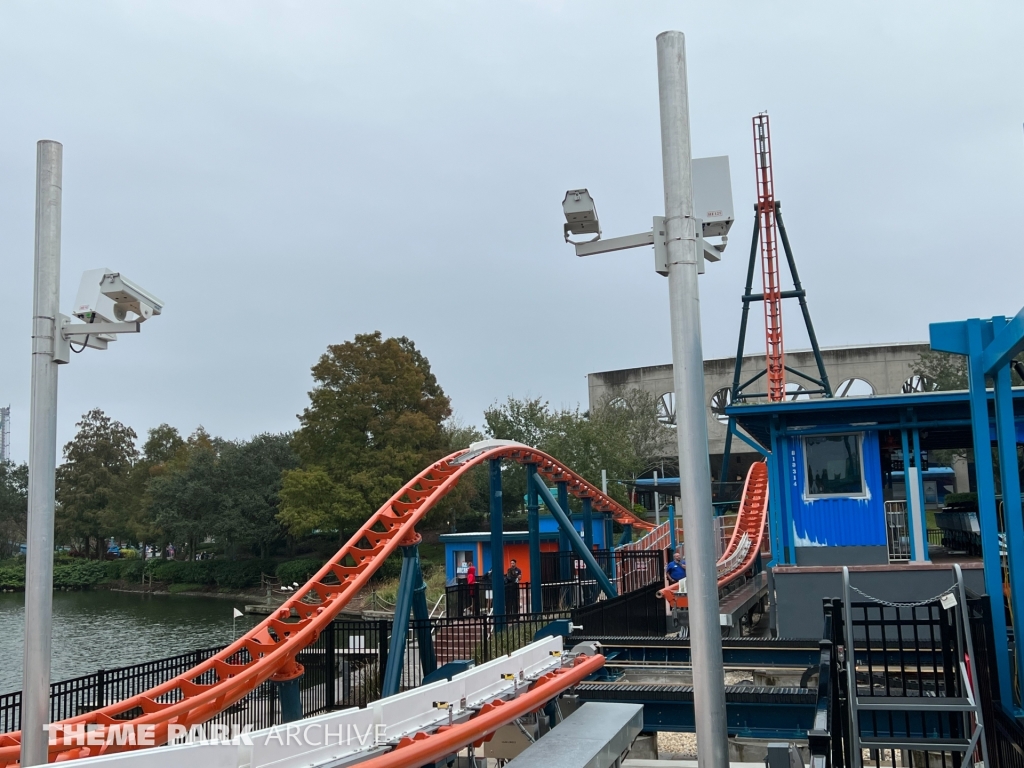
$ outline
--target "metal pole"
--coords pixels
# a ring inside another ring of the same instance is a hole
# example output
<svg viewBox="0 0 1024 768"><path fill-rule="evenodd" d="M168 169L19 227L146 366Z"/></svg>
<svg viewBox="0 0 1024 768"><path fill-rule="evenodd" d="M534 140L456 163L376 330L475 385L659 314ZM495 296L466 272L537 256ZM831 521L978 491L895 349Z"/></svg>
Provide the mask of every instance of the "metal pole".
<svg viewBox="0 0 1024 768"><path fill-rule="evenodd" d="M37 145L37 167L30 429L24 655L23 660L21 766L46 765L48 738L43 728L48 722L50 684L53 565L58 367L54 360L59 302L62 180L62 145L54 141L40 141Z"/></svg>
<svg viewBox="0 0 1024 768"><path fill-rule="evenodd" d="M684 35L672 30L657 36L657 47L671 329L680 478L680 495L686 546L691 646L699 768L728 768L728 744L717 583L716 554L712 522L713 511L708 446L700 320L697 235L693 212L688 103Z"/></svg>

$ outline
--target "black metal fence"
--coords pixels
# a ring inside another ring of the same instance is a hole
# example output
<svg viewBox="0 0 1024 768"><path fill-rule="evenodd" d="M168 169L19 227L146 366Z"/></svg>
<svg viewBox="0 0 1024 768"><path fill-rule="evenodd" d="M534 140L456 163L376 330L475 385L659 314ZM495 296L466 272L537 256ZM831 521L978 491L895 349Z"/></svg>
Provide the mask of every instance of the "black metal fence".
<svg viewBox="0 0 1024 768"><path fill-rule="evenodd" d="M659 598L657 593L662 587L662 583L658 581L633 592L572 610L572 624L582 627L579 632L587 635L632 636L651 636L662 637L666 634L667 624L666 604L664 598Z"/></svg>
<svg viewBox="0 0 1024 768"><path fill-rule="evenodd" d="M391 620L335 621L330 629L298 655L297 660L305 667L300 693L304 715L309 716L334 709L363 706L381 697L381 688L388 659L393 624ZM571 619L572 614L566 611L537 614L434 619L421 622L411 621L402 666L401 689L419 686L424 676L419 641L425 631L431 637L437 665L460 659L472 659L481 664L531 643L536 632L558 618ZM185 672L223 649L208 648L153 661L107 670L51 684L50 720L58 721L130 698ZM276 685L268 681L214 718L212 724L248 725L257 730L282 722ZM0 695L0 733L20 730L21 692ZM198 683L214 682L212 671L194 680ZM235 662L247 661L245 650ZM123 716L127 720L138 713L130 711Z"/></svg>
<svg viewBox="0 0 1024 768"><path fill-rule="evenodd" d="M574 552L561 551L541 553L541 608L543 612L569 610L592 604L599 599L600 587L584 561ZM599 567L612 583L619 595L635 592L651 584L663 582L664 554L660 551L613 551L601 550L593 553ZM491 579L485 577L472 584L460 583L446 587L445 602L446 617L460 617L487 614L492 610L494 589ZM532 587L529 582L510 584L500 583L497 588L505 590L505 612L511 614L525 614L532 611Z"/></svg>
<svg viewBox="0 0 1024 768"><path fill-rule="evenodd" d="M845 664L855 662L859 698L908 697L935 701L943 697L962 698L971 684L962 670L963 649L959 648L952 614L936 603L913 607L880 606L876 603L852 603L855 650L850 655L846 646L842 600L834 599L824 601L824 624L818 678L818 703L814 727L808 734L812 768L842 768L853 765L849 695ZM1024 768L1024 727L1000 705L989 597L968 594L966 616L971 632L990 768ZM938 746L942 738L964 737L962 725L952 717L931 715L925 723L921 712L897 712L861 711L858 727L863 739L881 735L899 737L916 731L938 741L934 751L904 750L901 764L957 768L964 754ZM878 766L893 759L883 750L864 750L862 764Z"/></svg>

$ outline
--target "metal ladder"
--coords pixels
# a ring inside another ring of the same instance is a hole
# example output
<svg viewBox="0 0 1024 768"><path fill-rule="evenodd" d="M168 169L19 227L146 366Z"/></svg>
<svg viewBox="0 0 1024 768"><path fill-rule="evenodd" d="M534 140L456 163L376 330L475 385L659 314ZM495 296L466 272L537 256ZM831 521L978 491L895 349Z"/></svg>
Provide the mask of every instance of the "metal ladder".
<svg viewBox="0 0 1024 768"><path fill-rule="evenodd" d="M955 611L957 649L961 658L957 659L960 686L963 696L861 696L858 690L856 676L857 671L849 569L843 566L843 591L845 658L850 728L852 768L863 768L863 750L892 750L894 766L896 750L963 753L961 768L970 768L975 752L980 745L984 765L989 765L972 637L965 613L967 601L960 564L953 564L954 583L951 589L936 598L919 603L903 604L886 601L859 593L877 604L898 608L913 608L928 605L948 595L955 597L955 602L947 607L948 599L941 603L943 609ZM970 733L970 738L938 738L903 736L861 736L860 713L869 711L891 713L935 713L959 713L963 734ZM906 694L905 680L900 686ZM870 637L867 647L871 653ZM962 657L966 651L966 663Z"/></svg>

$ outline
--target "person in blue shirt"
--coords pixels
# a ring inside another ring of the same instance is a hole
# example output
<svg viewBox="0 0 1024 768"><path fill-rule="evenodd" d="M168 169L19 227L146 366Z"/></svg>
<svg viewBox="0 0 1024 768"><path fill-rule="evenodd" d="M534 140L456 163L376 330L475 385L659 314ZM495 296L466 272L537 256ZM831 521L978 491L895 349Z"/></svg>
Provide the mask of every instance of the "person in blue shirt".
<svg viewBox="0 0 1024 768"><path fill-rule="evenodd" d="M685 565L683 560L681 551L677 550L674 554L673 559L666 567L666 574L670 584L675 584L682 580L686 575Z"/></svg>

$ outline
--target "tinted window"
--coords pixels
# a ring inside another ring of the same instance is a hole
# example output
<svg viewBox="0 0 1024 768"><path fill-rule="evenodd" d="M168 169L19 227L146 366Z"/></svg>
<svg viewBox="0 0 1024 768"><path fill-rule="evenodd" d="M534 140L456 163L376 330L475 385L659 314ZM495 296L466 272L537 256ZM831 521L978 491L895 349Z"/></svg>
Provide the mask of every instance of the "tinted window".
<svg viewBox="0 0 1024 768"><path fill-rule="evenodd" d="M804 438L806 472L806 492L808 496L849 495L860 495L864 492L859 441L859 435L830 435Z"/></svg>

